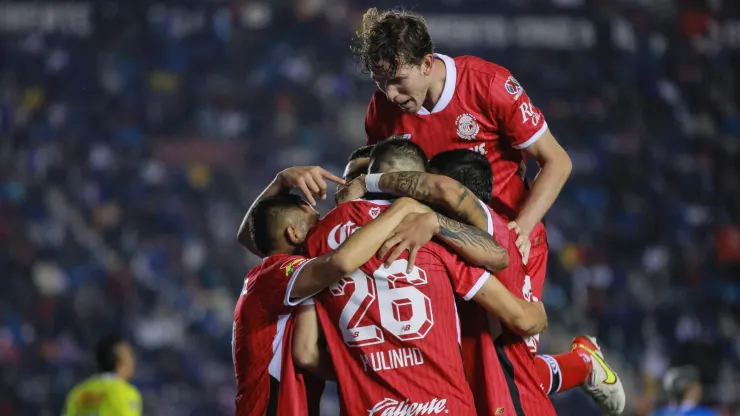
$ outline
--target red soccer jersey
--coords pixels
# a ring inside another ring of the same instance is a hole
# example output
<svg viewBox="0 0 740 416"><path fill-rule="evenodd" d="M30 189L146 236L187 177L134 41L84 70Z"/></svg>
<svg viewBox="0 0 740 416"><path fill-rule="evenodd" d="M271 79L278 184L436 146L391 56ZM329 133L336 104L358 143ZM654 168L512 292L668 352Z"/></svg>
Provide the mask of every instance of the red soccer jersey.
<svg viewBox="0 0 740 416"><path fill-rule="evenodd" d="M501 325L498 320L490 316L479 305L458 303L458 309L460 316L462 337L461 342L467 377L474 394L477 414L546 415L556 415L555 411L549 399L543 390L534 366L533 358L536 342L535 338L524 339ZM502 246L507 247L510 255L510 264L504 271L497 273L496 277L517 297L531 301L537 301L532 295L532 286L515 243L517 235L508 228L504 219L486 206L488 214L488 231Z"/></svg>
<svg viewBox="0 0 740 416"><path fill-rule="evenodd" d="M441 98L431 112L423 108L417 114L405 114L381 92L375 92L367 111L365 125L369 145L391 137L408 138L420 145L430 158L441 152L457 149L469 149L484 154L491 163L495 180L491 205L496 211L511 220L517 217L526 197L524 149L536 142L548 129L541 111L533 105L523 88L507 69L475 57L466 56L455 58L436 54L445 63L446 79Z"/></svg>
<svg viewBox="0 0 740 416"><path fill-rule="evenodd" d="M244 281L244 285L235 309L233 330L232 349L234 367L237 383L236 409L239 416L254 415L264 415L268 408L277 409L278 389L281 371L284 332L295 307L288 305L288 289L302 268L309 260L301 256L280 254L267 257L250 271Z"/></svg>
<svg viewBox="0 0 740 416"><path fill-rule="evenodd" d="M419 251L413 273L406 274L407 256L397 260L388 268L383 267L382 262L374 258L352 274L315 297L318 312L337 374L343 414L353 415L439 414L474 415L473 398L465 378L460 351L458 320L455 305L455 292L469 300L490 276L486 271L468 266L441 245L431 242ZM334 250L352 233L378 215L390 204L386 201L358 201L341 204L318 223L308 236L306 247L309 255L317 256Z"/></svg>

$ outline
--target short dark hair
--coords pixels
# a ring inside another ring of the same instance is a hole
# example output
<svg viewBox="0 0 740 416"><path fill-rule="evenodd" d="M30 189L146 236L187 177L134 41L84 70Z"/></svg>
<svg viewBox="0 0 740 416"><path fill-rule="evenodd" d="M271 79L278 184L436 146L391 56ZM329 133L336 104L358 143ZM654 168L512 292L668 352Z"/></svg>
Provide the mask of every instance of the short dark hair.
<svg viewBox="0 0 740 416"><path fill-rule="evenodd" d="M286 210L297 208L308 203L299 196L294 194L281 194L268 197L258 202L252 211L249 219L250 223L251 236L256 248L264 255L272 253L275 248L276 239L275 228L279 219L283 218L286 214Z"/></svg>
<svg viewBox="0 0 740 416"><path fill-rule="evenodd" d="M429 163L429 168L434 170L440 174L450 177L461 183L469 189L481 200L485 202L490 201L492 197L493 179L492 169L488 160L482 155L471 150L463 149L457 149L440 153L431 159Z"/></svg>
<svg viewBox="0 0 740 416"><path fill-rule="evenodd" d="M367 145L359 148L352 152L348 159L348 163L359 158L369 158L372 151L374 147L374 145Z"/></svg>
<svg viewBox="0 0 740 416"><path fill-rule="evenodd" d="M97 367L100 372L115 372L118 362L118 358L116 348L122 343L126 341L123 338L115 334L109 334L98 341L95 347L95 358Z"/></svg>
<svg viewBox="0 0 740 416"><path fill-rule="evenodd" d="M353 39L351 50L357 58L362 70L366 72L372 71L392 75L404 64L419 65L425 56L434 52L434 45L423 17L415 13L396 9L392 10L380 11L376 8L369 8L363 16L362 28L358 31Z"/></svg>
<svg viewBox="0 0 740 416"><path fill-rule="evenodd" d="M374 146L370 156L370 173L382 173L398 171L426 171L428 159L425 153L419 145L407 139L387 139Z"/></svg>

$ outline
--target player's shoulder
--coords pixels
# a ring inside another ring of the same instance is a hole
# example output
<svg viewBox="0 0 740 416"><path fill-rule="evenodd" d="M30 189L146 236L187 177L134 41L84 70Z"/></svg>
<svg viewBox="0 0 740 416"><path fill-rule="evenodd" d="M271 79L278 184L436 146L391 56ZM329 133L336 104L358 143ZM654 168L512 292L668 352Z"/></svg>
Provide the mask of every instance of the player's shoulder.
<svg viewBox="0 0 740 416"><path fill-rule="evenodd" d="M306 257L295 254L274 254L263 259L262 263L254 267L248 276L251 279L267 279L276 277L276 273L280 278L284 275L288 277L302 264L308 260Z"/></svg>
<svg viewBox="0 0 740 416"><path fill-rule="evenodd" d="M471 80L491 81L496 78L503 76L508 77L510 74L509 70L502 66L475 56L462 56L454 58L456 68L461 75L468 73L476 75Z"/></svg>

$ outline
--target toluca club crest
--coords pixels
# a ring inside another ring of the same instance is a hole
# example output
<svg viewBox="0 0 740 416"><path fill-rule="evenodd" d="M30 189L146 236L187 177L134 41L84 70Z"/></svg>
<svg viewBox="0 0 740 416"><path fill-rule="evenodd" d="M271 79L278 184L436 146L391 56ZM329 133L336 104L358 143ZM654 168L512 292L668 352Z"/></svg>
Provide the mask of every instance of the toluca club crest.
<svg viewBox="0 0 740 416"><path fill-rule="evenodd" d="M455 122L457 127L457 133L460 138L466 140L474 140L476 137L480 129L475 117L469 113L464 113L457 117Z"/></svg>

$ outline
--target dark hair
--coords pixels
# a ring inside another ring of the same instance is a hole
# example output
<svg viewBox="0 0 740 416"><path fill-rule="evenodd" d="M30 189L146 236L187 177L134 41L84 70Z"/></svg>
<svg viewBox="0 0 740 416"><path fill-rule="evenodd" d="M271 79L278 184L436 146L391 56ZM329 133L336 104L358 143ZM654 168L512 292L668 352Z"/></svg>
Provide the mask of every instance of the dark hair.
<svg viewBox="0 0 740 416"><path fill-rule="evenodd" d="M362 70L366 72L372 71L390 75L394 74L403 64L419 65L425 56L434 52L434 45L423 17L415 13L399 10L392 10L380 11L376 8L369 8L363 16L362 26L353 39L351 50L358 60Z"/></svg>
<svg viewBox="0 0 740 416"><path fill-rule="evenodd" d="M427 161L427 156L421 147L407 139L388 139L381 142L374 147L370 155L371 173L382 173L396 171L426 171Z"/></svg>
<svg viewBox="0 0 740 416"><path fill-rule="evenodd" d="M99 340L95 347L95 356L96 364L100 372L115 372L118 363L118 359L116 351L116 347L125 341L120 336L111 334Z"/></svg>
<svg viewBox="0 0 740 416"><path fill-rule="evenodd" d="M361 158L369 158L372 151L374 147L374 145L368 145L361 147L352 152L348 159L348 163L356 159Z"/></svg>
<svg viewBox="0 0 740 416"><path fill-rule="evenodd" d="M674 367L669 369L664 376L663 385L665 391L669 399L674 400L681 400L691 386L700 381L700 373L699 369L693 366L685 366L681 367Z"/></svg>
<svg viewBox="0 0 740 416"><path fill-rule="evenodd" d="M429 161L429 168L435 170L440 174L453 178L468 188L481 200L485 202L490 201L492 196L493 180L492 168L488 160L482 155L471 150L463 149L458 149L439 153Z"/></svg>
<svg viewBox="0 0 740 416"><path fill-rule="evenodd" d="M273 251L275 246L275 237L274 233L277 220L286 215L286 210L299 207L308 203L298 195L290 194L281 194L268 197L262 200L256 205L252 211L249 219L252 239L256 247L263 255L267 255Z"/></svg>

